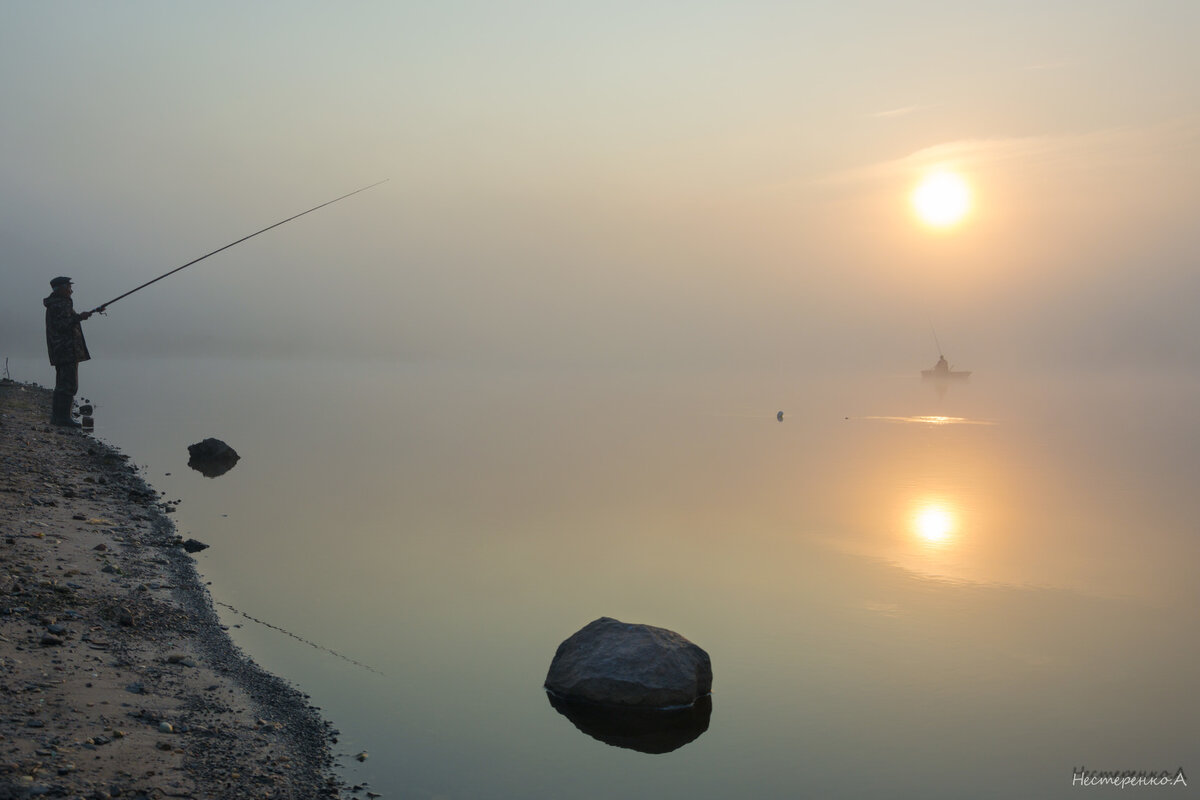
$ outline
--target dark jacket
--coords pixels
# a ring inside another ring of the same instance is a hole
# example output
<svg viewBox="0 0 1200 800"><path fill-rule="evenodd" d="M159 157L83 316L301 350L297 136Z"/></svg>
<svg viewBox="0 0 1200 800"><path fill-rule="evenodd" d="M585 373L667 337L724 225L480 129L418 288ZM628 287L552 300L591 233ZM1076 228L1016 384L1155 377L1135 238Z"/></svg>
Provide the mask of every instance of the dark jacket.
<svg viewBox="0 0 1200 800"><path fill-rule="evenodd" d="M51 364L56 366L89 360L90 357L82 331L80 315L74 312L71 298L52 294L43 300L46 311L46 336L49 360Z"/></svg>

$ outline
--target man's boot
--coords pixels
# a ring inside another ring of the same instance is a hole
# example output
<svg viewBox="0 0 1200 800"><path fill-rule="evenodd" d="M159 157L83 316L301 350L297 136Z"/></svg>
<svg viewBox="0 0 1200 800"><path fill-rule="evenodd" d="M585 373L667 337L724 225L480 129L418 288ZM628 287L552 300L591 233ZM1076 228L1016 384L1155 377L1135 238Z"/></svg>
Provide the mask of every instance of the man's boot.
<svg viewBox="0 0 1200 800"><path fill-rule="evenodd" d="M70 413L73 400L71 396L55 392L52 399L52 411L51 424L73 428L78 428L82 427L80 423L73 420Z"/></svg>

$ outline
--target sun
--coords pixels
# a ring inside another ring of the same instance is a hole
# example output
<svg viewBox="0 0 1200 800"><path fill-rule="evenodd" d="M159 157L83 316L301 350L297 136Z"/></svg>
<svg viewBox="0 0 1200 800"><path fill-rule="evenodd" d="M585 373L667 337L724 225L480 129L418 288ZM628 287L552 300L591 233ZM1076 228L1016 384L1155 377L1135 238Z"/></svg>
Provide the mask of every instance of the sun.
<svg viewBox="0 0 1200 800"><path fill-rule="evenodd" d="M911 195L911 202L919 218L929 226L940 228L946 228L954 225L963 220L970 210L971 204L971 192L967 182L957 173L946 171L938 171L930 174L923 178Z"/></svg>
<svg viewBox="0 0 1200 800"><path fill-rule="evenodd" d="M930 505L918 511L913 520L913 526L919 537L929 544L941 544L947 542L953 533L955 525L954 515L947 509L938 505Z"/></svg>

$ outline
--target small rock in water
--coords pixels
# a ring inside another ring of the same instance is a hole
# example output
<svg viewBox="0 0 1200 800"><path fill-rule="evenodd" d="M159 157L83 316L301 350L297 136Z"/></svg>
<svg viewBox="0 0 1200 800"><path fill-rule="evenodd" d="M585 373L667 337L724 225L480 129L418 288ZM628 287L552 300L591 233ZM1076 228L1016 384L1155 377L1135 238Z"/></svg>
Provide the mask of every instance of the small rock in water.
<svg viewBox="0 0 1200 800"><path fill-rule="evenodd" d="M360 762L364 762L368 759L368 754L366 751L362 751L354 756L356 760Z"/></svg>
<svg viewBox="0 0 1200 800"><path fill-rule="evenodd" d="M210 437L198 443L188 446L189 456L188 466L200 472L207 477L214 478L226 473L236 464L240 457L236 451L223 441Z"/></svg>
<svg viewBox="0 0 1200 800"><path fill-rule="evenodd" d="M201 551L209 547L210 546L193 538L189 538L182 543L182 546L185 551L189 553L193 553Z"/></svg>

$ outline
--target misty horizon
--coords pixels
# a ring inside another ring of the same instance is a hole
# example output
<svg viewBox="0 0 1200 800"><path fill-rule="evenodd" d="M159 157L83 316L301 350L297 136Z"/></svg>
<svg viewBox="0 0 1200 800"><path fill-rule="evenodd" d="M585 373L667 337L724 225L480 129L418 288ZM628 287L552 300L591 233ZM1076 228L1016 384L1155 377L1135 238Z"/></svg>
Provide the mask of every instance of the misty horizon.
<svg viewBox="0 0 1200 800"><path fill-rule="evenodd" d="M3 39L0 99L5 106L0 226L5 277L0 309L0 355L33 357L41 346L40 302L55 274L75 278L77 305L89 308L267 224L378 179L390 182L239 245L122 301L84 326L97 357L301 353L552 364L915 368L933 363L932 326L951 360L980 369L991 367L1192 369L1200 364L1200 327L1189 307L1199 288L1200 94L1185 65L1196 58L1187 38L1200 13L1190 4L1161 3L1150 16L1107 5L1084 16L1065 6L1032 9L1039 26L1012 28L1023 15L1005 5L903 10L879 2L810 10L711 3L683 18L664 4L615 8L610 15L466 3L467 18L444 9L277 7L286 24L221 3L199 13L135 4L63 14L35 6L11 8ZM953 229L932 232L914 219L906 198L923 172L948 165L965 177L973 193L970 215ZM298 45L314 55L297 64Z"/></svg>

